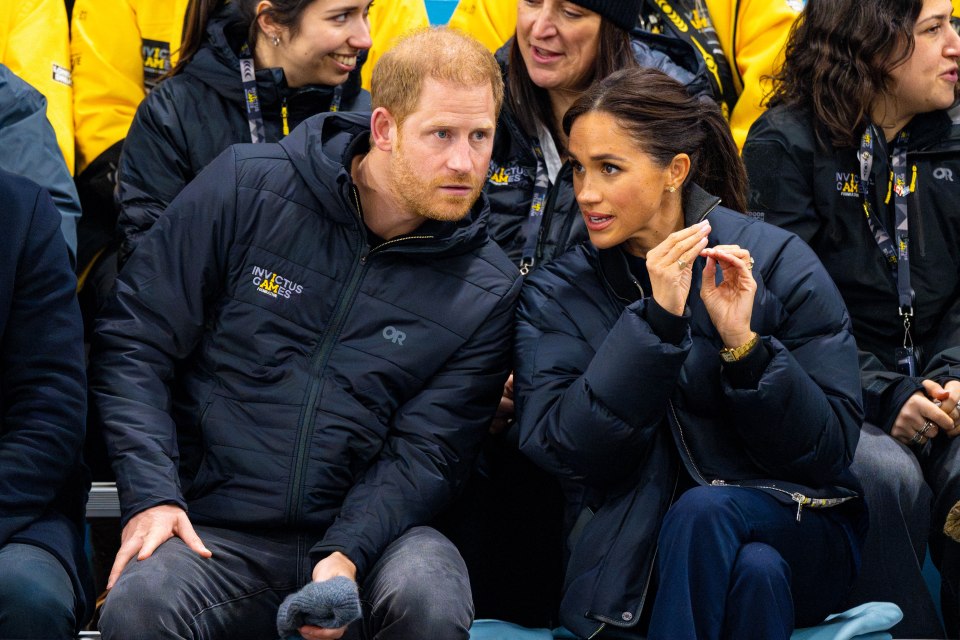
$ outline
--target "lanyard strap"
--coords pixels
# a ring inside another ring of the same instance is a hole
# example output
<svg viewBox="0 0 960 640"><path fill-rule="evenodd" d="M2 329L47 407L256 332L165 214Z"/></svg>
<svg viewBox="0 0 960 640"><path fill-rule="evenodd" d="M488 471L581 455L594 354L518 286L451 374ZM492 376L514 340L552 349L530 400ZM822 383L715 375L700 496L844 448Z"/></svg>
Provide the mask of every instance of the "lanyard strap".
<svg viewBox="0 0 960 640"><path fill-rule="evenodd" d="M860 189L863 200L863 210L876 241L884 255L895 279L898 293L898 311L904 326L903 347L896 350L897 367L899 372L911 376L916 375L917 358L910 330L913 316L913 292L910 281L909 252L908 195L915 186L907 181L907 144L910 136L905 130L900 132L894 143L888 192L892 189L894 196L896 242L892 239L873 210L870 192L870 182L874 156L873 151L876 131L871 123L862 136L860 150Z"/></svg>
<svg viewBox="0 0 960 640"><path fill-rule="evenodd" d="M875 129L871 124L867 129L861 140L860 157L861 192L863 200L863 210L870 228L880 249L885 257L897 284L899 305L901 314L912 314L913 294L910 282L909 254L908 196L912 188L907 179L907 145L909 134L902 130L895 140L892 158L891 184L894 196L895 212L895 241L891 237L874 211L870 193L870 179L873 165Z"/></svg>
<svg viewBox="0 0 960 640"><path fill-rule="evenodd" d="M240 58L241 78L243 85L246 109L250 129L251 143L262 143L266 141L264 124L257 90L254 63L248 43L244 43L240 51Z"/></svg>
<svg viewBox="0 0 960 640"><path fill-rule="evenodd" d="M244 43L241 48L239 58L247 114L252 143L262 143L266 142L264 123L258 95L254 61L248 43ZM335 86L329 110L331 112L338 112L341 108L343 92L343 84ZM285 97L281 107L282 124L284 137L289 134L288 111Z"/></svg>
<svg viewBox="0 0 960 640"><path fill-rule="evenodd" d="M543 217L543 210L549 188L549 177L543 151L538 138L532 140L534 153L536 157L536 174L532 200L528 215L523 227L524 248L520 264L521 274L526 275L534 264Z"/></svg>

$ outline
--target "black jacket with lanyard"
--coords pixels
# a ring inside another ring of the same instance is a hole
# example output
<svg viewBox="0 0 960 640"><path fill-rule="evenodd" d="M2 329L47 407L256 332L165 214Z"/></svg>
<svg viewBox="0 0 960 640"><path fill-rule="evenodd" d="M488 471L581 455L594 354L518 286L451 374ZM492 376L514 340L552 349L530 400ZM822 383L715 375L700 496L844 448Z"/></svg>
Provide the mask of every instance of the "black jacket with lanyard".
<svg viewBox="0 0 960 640"><path fill-rule="evenodd" d="M118 172L119 229L122 237L119 255L121 265L169 203L206 165L231 144L246 142L277 142L309 116L327 111L361 111L370 109L369 94L360 88L359 67L344 84L337 87L310 85L294 89L288 86L281 68L253 69L253 60L247 44L247 28L230 3L210 20L202 47L181 73L160 83L140 105L125 141Z"/></svg>
<svg viewBox="0 0 960 640"><path fill-rule="evenodd" d="M825 148L817 143L812 115L802 110L777 107L764 114L752 128L743 152L751 183L750 207L763 213L767 221L797 233L811 245L835 281L849 309L861 357L862 382L867 420L888 431L909 396L922 389L923 378L941 383L960 378L960 184L960 106L917 116L889 143L875 132L855 148Z"/></svg>

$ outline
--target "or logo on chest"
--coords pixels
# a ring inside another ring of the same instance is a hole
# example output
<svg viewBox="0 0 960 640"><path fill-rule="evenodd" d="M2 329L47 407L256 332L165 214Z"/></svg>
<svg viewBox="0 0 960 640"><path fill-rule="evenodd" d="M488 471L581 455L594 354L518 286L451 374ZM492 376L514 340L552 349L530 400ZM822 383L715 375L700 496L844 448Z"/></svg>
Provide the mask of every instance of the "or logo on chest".
<svg viewBox="0 0 960 640"><path fill-rule="evenodd" d="M851 197L857 197L860 192L859 188L860 184L860 180L858 175L854 173L850 173L836 172L836 189L842 196Z"/></svg>

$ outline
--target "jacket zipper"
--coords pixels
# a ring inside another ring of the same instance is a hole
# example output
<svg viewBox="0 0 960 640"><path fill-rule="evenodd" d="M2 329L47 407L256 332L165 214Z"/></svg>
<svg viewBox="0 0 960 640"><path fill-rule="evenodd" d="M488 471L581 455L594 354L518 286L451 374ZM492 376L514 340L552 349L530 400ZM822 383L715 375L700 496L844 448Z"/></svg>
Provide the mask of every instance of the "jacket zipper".
<svg viewBox="0 0 960 640"><path fill-rule="evenodd" d="M824 508L837 506L854 498L853 497L833 498L812 498L798 492L791 492L778 487L766 485L744 485L734 482L730 482L720 479L715 479L711 481L707 481L699 469L685 440L683 429L671 399L669 405L680 434L680 438L691 464L704 485L717 487L728 486L763 489L778 492L788 496L797 504L796 521L801 523L802 509L805 505L814 508Z"/></svg>
<svg viewBox="0 0 960 640"><path fill-rule="evenodd" d="M311 378L307 400L298 425L298 436L292 490L288 499L288 522L292 524L300 521L300 510L302 506L303 478L307 458L308 444L312 430L313 419L319 394L321 375L326 367L349 311L352 307L370 256L387 246L414 239L433 239L434 236L409 236L384 242L371 250L367 250L366 244L361 235L359 246L360 259L354 264L347 286L336 307L333 318L320 346L312 359L310 372ZM363 228L361 209L356 187L353 187L354 202L358 219Z"/></svg>

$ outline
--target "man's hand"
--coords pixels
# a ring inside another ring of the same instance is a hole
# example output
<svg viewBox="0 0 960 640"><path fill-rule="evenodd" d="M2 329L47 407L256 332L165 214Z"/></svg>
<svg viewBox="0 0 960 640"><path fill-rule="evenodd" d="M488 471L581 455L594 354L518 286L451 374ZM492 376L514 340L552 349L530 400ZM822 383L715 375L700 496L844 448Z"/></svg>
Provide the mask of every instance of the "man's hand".
<svg viewBox="0 0 960 640"><path fill-rule="evenodd" d="M891 436L907 445L924 443L942 431L952 437L960 434L960 430L956 429L956 408L957 400L960 395L960 382L954 381L948 382L945 388L930 380L923 380L924 391L919 391L913 394L902 407L891 429ZM922 437L916 435L923 431Z"/></svg>
<svg viewBox="0 0 960 640"><path fill-rule="evenodd" d="M149 558L160 545L172 537L176 536L182 539L187 546L203 557L208 558L213 554L206 548L194 530L185 511L178 506L170 505L161 505L144 510L132 517L123 529L121 537L121 544L108 579L107 589L111 589L130 560L136 555L137 561Z"/></svg>
<svg viewBox="0 0 960 640"><path fill-rule="evenodd" d="M356 582L356 566L348 557L339 552L335 552L318 562L311 575L314 582L322 582L340 576L344 576ZM299 628L299 633L307 640L336 640L342 637L347 630L346 626L335 629L330 629L309 625L305 625Z"/></svg>
<svg viewBox="0 0 960 640"><path fill-rule="evenodd" d="M489 429L490 435L496 435L506 430L513 423L515 411L514 396L514 380L512 372L504 386L503 393L497 411Z"/></svg>

